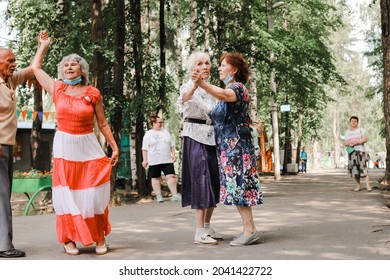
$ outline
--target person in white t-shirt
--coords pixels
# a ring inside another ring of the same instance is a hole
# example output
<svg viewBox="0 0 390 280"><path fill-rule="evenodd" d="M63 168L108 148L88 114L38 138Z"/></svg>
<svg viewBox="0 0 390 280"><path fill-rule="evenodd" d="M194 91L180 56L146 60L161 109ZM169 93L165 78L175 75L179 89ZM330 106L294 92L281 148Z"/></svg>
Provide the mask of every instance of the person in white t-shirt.
<svg viewBox="0 0 390 280"><path fill-rule="evenodd" d="M360 191L361 187L360 180L361 177L365 178L366 186L368 191L373 191L369 183L368 169L366 164L367 159L364 146L368 139L364 129L358 127L359 119L355 116L351 116L349 121L350 123L350 129L345 132L345 138L344 145L347 147L353 147L354 149L352 152L348 153L348 168L350 176L355 178L356 186L352 191Z"/></svg>
<svg viewBox="0 0 390 280"><path fill-rule="evenodd" d="M156 195L156 199L158 203L164 201L161 191L161 172L163 172L166 177L168 187L172 195L171 201L181 201L181 195L177 193L177 182L173 163L176 159L175 152L175 140L167 130L162 127L163 122L161 118L157 116L151 116L149 121L152 128L146 132L143 138L142 149L143 160L142 164L145 169L149 169L148 174L151 178L152 188Z"/></svg>

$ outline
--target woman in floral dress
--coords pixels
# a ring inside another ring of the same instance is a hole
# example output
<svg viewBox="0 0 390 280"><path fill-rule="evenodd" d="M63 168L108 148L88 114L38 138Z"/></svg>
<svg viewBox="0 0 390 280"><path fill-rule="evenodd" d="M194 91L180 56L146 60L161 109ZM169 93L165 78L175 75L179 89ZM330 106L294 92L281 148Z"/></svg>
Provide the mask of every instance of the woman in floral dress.
<svg viewBox="0 0 390 280"><path fill-rule="evenodd" d="M191 76L192 80L200 87L213 96L221 101L215 106L211 112L211 116L213 120L216 136L216 142L221 186L220 195L220 202L229 205L235 205L242 218L243 226L243 232L229 243L234 246L248 245L254 243L261 237L257 231L253 220L252 207L257 205L262 204L262 191L260 186L253 140L250 127L250 118L248 113L249 105L249 98L247 89L244 85L249 79L249 72L247 64L243 57L239 54L235 53L228 53L221 56L220 60L221 64L219 68L219 77L225 84L227 88L222 88L212 85L201 79L201 74L197 71L192 71Z"/></svg>
<svg viewBox="0 0 390 280"><path fill-rule="evenodd" d="M110 197L110 179L111 169L118 161L119 150L105 117L102 104L102 97L98 89L89 85L88 72L88 64L84 59L76 54L72 54L63 58L58 67L59 80L56 81L43 71L35 59L31 66L38 81L42 86L52 97L56 108L57 120L57 130L54 138L53 149L53 174L52 183L53 203L56 213L56 225L58 242L63 243L64 252L71 255L76 255L80 253L75 242L80 242L85 246L89 246L96 242L96 254L105 254L108 250L104 237L109 234L111 230L108 214L108 205ZM112 157L108 158L99 144L94 131L94 119L95 115L100 130L113 150ZM50 38L42 40L38 52L45 53L50 43Z"/></svg>

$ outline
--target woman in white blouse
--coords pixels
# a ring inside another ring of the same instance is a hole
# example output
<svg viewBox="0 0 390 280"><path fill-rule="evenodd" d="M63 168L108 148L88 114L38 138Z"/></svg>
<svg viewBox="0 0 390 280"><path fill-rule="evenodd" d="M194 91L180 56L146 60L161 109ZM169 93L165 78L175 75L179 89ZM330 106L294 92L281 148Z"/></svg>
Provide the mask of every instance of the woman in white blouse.
<svg viewBox="0 0 390 280"><path fill-rule="evenodd" d="M182 207L190 206L196 210L196 231L194 241L195 244L207 244L214 245L218 243L217 239L223 239L210 226L210 222L213 211L219 201L219 193L220 187L218 165L215 144L214 128L209 113L213 107L217 104L217 100L201 88L196 85L190 80L180 87L180 96L177 102L179 108L179 112L183 113L184 121L182 136L183 136L182 179ZM195 70L199 71L202 75L202 79L209 79L211 64L209 54L202 52L195 52L190 55L187 62L187 68L189 73Z"/></svg>

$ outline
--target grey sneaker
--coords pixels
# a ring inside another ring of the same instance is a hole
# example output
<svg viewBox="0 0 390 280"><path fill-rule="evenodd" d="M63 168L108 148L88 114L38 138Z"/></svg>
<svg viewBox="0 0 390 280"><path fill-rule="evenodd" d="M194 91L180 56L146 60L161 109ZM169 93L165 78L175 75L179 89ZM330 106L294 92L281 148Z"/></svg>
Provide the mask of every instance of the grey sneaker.
<svg viewBox="0 0 390 280"><path fill-rule="evenodd" d="M157 195L156 197L156 201L159 203L164 202L164 200L162 196L163 195Z"/></svg>
<svg viewBox="0 0 390 280"><path fill-rule="evenodd" d="M201 232L203 233L199 233L195 234L194 242L195 244L214 245L218 244L218 241L214 239L206 232Z"/></svg>
<svg viewBox="0 0 390 280"><path fill-rule="evenodd" d="M171 197L171 201L176 202L180 202L181 200L181 195L180 194L176 194Z"/></svg>
<svg viewBox="0 0 390 280"><path fill-rule="evenodd" d="M230 244L232 246L242 246L249 245L255 242L260 238L260 233L258 232L256 232L249 236L245 236L242 234L237 238L231 241Z"/></svg>
<svg viewBox="0 0 390 280"><path fill-rule="evenodd" d="M214 239L218 239L222 240L223 238L220 234L216 233L216 231L212 228L205 228L205 232L209 234L211 238L212 237Z"/></svg>
<svg viewBox="0 0 390 280"><path fill-rule="evenodd" d="M240 233L240 235L236 237L235 237L231 240L234 241L241 237L243 234L244 233Z"/></svg>

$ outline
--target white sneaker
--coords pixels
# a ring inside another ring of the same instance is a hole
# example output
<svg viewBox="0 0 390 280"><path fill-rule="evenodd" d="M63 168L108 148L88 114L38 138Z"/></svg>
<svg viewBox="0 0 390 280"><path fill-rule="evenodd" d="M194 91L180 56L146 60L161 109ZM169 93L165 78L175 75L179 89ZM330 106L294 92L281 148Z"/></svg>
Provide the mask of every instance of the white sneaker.
<svg viewBox="0 0 390 280"><path fill-rule="evenodd" d="M176 202L180 202L181 200L181 195L180 194L176 194L171 197L171 201Z"/></svg>
<svg viewBox="0 0 390 280"><path fill-rule="evenodd" d="M157 195L156 197L156 201L159 202L157 203L164 202L164 200L162 196L163 195Z"/></svg>
<svg viewBox="0 0 390 280"><path fill-rule="evenodd" d="M218 244L218 241L214 239L206 232L203 232L195 234L194 243L197 244L214 245Z"/></svg>
<svg viewBox="0 0 390 280"><path fill-rule="evenodd" d="M205 228L205 232L209 234L211 238L212 237L214 239L218 239L222 240L223 238L220 234L216 233L216 232L213 228L209 227L210 228Z"/></svg>

